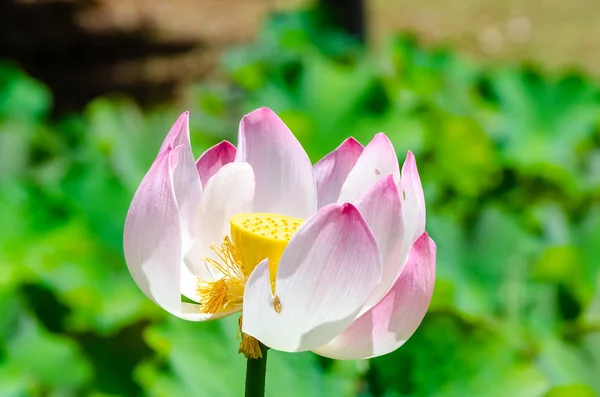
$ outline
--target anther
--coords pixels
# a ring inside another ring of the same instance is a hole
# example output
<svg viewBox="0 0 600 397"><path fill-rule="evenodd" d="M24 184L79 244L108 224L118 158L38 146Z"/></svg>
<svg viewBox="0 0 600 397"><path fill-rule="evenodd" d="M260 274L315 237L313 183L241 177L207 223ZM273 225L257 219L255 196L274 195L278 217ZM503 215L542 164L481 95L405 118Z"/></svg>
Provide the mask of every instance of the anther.
<svg viewBox="0 0 600 397"><path fill-rule="evenodd" d="M275 310L277 313L281 313L282 307L280 300L278 296L275 296L273 301L273 305Z"/></svg>

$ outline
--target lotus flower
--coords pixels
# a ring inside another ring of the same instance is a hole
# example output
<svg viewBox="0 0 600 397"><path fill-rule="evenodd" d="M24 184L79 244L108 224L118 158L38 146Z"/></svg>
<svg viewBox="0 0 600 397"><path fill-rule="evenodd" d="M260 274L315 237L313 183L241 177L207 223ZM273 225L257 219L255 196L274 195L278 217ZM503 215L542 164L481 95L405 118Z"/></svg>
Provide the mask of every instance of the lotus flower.
<svg viewBox="0 0 600 397"><path fill-rule="evenodd" d="M124 248L127 265L138 286L150 299L175 316L192 321L212 320L240 312L241 350L248 358L261 356L257 340L271 348L289 352L312 351L324 356L340 359L366 358L385 354L398 348L413 334L427 312L435 279L435 244L425 231L425 206L422 188L413 154L409 152L401 172L393 145L383 133L377 134L365 148L351 137L313 166L303 148L285 124L269 108L261 108L245 116L240 124L237 148L225 141L209 149L195 162L190 145L187 111L177 120L163 143L155 160L134 196L125 223Z"/></svg>

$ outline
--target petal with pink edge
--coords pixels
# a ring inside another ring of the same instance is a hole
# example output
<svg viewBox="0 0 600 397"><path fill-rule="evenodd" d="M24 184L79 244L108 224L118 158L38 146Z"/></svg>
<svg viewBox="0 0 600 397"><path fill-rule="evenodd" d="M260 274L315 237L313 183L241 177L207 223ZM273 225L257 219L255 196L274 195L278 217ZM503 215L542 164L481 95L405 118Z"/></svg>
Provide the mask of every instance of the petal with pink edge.
<svg viewBox="0 0 600 397"><path fill-rule="evenodd" d="M196 262L185 260L193 273L205 279L212 279L219 276L213 269L207 269L206 264L200 259L204 257L215 258L214 254L210 249L211 244L221 245L224 237L230 234L230 219L233 215L251 211L255 185L253 171L250 165L246 163L230 163L225 165L209 180L203 193L202 199L198 207L195 220L196 228L196 237L195 246L192 252L196 257ZM213 276L207 277L207 271Z"/></svg>
<svg viewBox="0 0 600 397"><path fill-rule="evenodd" d="M409 151L402 168L402 174L400 184L400 192L404 213L405 237L405 248L407 251L415 239L425 231L426 211L423 190L418 171L415 158L412 152Z"/></svg>
<svg viewBox="0 0 600 397"><path fill-rule="evenodd" d="M187 111L180 115L169 131L162 144L159 150L159 153L163 153L165 151L169 149L173 149L181 145L185 145L187 140L189 144L189 112Z"/></svg>
<svg viewBox="0 0 600 397"><path fill-rule="evenodd" d="M321 209L295 234L282 255L276 277L275 294L280 304L278 313L274 306L267 261L263 261L250 276L245 289L243 309L244 316L242 330L271 348L291 352L310 350L325 344L349 326L356 317L365 301L381 278L381 261L374 238L364 220L356 208L350 204L339 205L333 204Z"/></svg>
<svg viewBox="0 0 600 397"><path fill-rule="evenodd" d="M392 175L396 181L400 178L398 160L392 144L385 134L379 132L365 148L353 168L350 172L342 187L338 201L339 203L348 202L355 203L378 181L382 178L388 175Z"/></svg>
<svg viewBox="0 0 600 397"><path fill-rule="evenodd" d="M426 314L434 288L435 278L436 248L435 242L424 232L415 242L412 247L405 268L391 289L381 301L371 309L358 318L350 327L326 345L314 350L317 354L336 359L359 359L377 356L389 353L395 350L408 340L416 330Z"/></svg>
<svg viewBox="0 0 600 397"><path fill-rule="evenodd" d="M345 140L341 145L318 162L313 169L317 190L317 208L321 208L326 205L337 202L343 185L349 173L355 165L363 150L363 146L352 137Z"/></svg>
<svg viewBox="0 0 600 397"><path fill-rule="evenodd" d="M357 207L373 233L382 257L382 278L363 308L364 312L378 302L386 293L398 276L404 261L402 257L403 237L403 224L402 209L397 187L392 175L388 175L377 182L357 203Z"/></svg>
<svg viewBox="0 0 600 397"><path fill-rule="evenodd" d="M236 162L246 162L251 165L255 175L256 185L253 208L253 212L270 212L302 218L307 218L314 213L316 206L316 189L312 171L312 165L305 151L289 129L273 111L267 108L261 108L245 116L240 123L238 146L236 157Z"/></svg>
<svg viewBox="0 0 600 397"><path fill-rule="evenodd" d="M179 226L179 217L172 184L172 170L182 146L174 149L167 148L159 154L135 193L127 215L124 231L124 252L127 265L132 277L144 294L173 315L192 320L201 320L204 316L191 312L185 315L182 311L180 280L182 260L181 255L181 230Z"/></svg>
<svg viewBox="0 0 600 397"><path fill-rule="evenodd" d="M175 313L180 310L180 288L181 236L178 211L172 187L169 166L171 157L176 156L178 150L167 149L159 154L135 193L127 215L124 231L124 252L127 265L131 274L138 286L150 299L170 312Z"/></svg>
<svg viewBox="0 0 600 397"><path fill-rule="evenodd" d="M184 250L191 245L193 233L193 216L201 195L201 188L200 179L198 175L190 143L189 124L189 112L184 112L178 119L169 132L162 145L159 154L170 149L181 148L174 164L172 175L172 184L176 202L179 209L180 223L183 231L182 238Z"/></svg>
<svg viewBox="0 0 600 397"><path fill-rule="evenodd" d="M218 144L210 148L202 154L196 163L196 167L201 180L202 186L204 188L208 180L224 165L234 161L236 153L236 147L228 141L223 141Z"/></svg>

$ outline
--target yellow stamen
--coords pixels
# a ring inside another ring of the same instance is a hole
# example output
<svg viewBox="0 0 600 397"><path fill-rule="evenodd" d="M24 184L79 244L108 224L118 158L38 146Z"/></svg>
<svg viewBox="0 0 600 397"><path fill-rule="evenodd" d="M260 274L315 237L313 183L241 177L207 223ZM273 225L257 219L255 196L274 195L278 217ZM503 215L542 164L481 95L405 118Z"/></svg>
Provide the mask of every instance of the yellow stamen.
<svg viewBox="0 0 600 397"><path fill-rule="evenodd" d="M262 358L262 353L260 345L257 339L243 332L242 331L242 317L241 315L238 322L239 328L238 338L242 338L238 352L242 354L247 358L254 359Z"/></svg>
<svg viewBox="0 0 600 397"><path fill-rule="evenodd" d="M247 279L258 263L268 257L272 291L275 292L275 274L284 250L293 235L301 226L304 220L287 216L267 213L248 213L235 215L230 219L231 233L231 240L226 236L220 246L211 245L211 250L216 254L216 259L210 258L202 258L209 266L221 273L221 278L209 281L198 278L197 289L201 305L199 310L203 313L212 314L242 310L244 291ZM242 332L240 319L240 334L241 342L239 352L250 358L262 358L259 342L254 338ZM282 303L276 295L273 300L273 308L279 314L282 309Z"/></svg>
<svg viewBox="0 0 600 397"><path fill-rule="evenodd" d="M212 314L230 310L236 307L241 307L243 300L243 296L245 285L248 275L245 271L242 263L239 258L235 248L230 239L226 235L221 246L211 245L211 249L216 255L218 259L204 258L204 261L224 275L220 279L213 281L208 281L198 278L197 287L197 292L200 298L201 312Z"/></svg>
<svg viewBox="0 0 600 397"><path fill-rule="evenodd" d="M266 258L269 258L269 266L271 281L274 282L278 264L285 248L295 232L299 229L304 220L284 215L266 213L245 213L232 216L230 220L231 234L232 240L241 261L247 274L250 274L257 264Z"/></svg>

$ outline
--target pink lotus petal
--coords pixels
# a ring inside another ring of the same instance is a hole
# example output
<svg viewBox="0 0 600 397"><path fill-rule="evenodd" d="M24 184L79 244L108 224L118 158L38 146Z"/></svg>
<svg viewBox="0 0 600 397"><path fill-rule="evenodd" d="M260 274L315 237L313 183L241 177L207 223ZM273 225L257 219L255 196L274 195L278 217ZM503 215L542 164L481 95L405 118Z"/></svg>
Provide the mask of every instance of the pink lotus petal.
<svg viewBox="0 0 600 397"><path fill-rule="evenodd" d="M414 240L422 234L425 230L426 211L423 190L418 172L415 158L412 152L409 151L402 168L402 175L400 185L400 195L402 199L402 204L404 212L405 237L404 248L407 252Z"/></svg>
<svg viewBox="0 0 600 397"><path fill-rule="evenodd" d="M313 168L317 189L317 208L321 208L326 205L337 202L340 194L341 189L349 173L356 163L363 150L363 146L352 137L345 140L341 145L318 162Z"/></svg>
<svg viewBox="0 0 600 397"><path fill-rule="evenodd" d="M396 154L392 144L384 133L378 133L365 148L342 186L338 202L342 203L347 202L355 203L378 181L382 178L388 175L392 175L396 181L400 179L400 174L398 162Z"/></svg>
<svg viewBox="0 0 600 397"><path fill-rule="evenodd" d="M356 359L367 358L386 354L395 350L408 340L417 329L425 315L430 302L434 287L435 279L436 245L426 233L422 234L414 243L410 252L405 268L391 289L381 301L370 310L362 315L340 335L326 345L314 350L317 354L337 359Z"/></svg>
<svg viewBox="0 0 600 397"><path fill-rule="evenodd" d="M182 259L181 248L182 242L179 215L172 184L171 168L181 150L181 146L175 149L167 148L159 154L136 191L127 215L124 232L124 250L126 262L130 272L139 287L149 298L169 312L179 316L181 312L180 287L180 275Z"/></svg>
<svg viewBox="0 0 600 397"><path fill-rule="evenodd" d="M189 110L180 115L169 131L169 132L162 143L158 153L162 153L169 149L173 149L179 146L183 145L185 146L187 140L187 146L189 146Z"/></svg>
<svg viewBox="0 0 600 397"><path fill-rule="evenodd" d="M238 147L236 158L236 162L246 162L250 164L254 172L256 183L253 212L270 212L302 218L307 218L314 213L316 206L316 189L310 160L301 145L283 122L269 108L261 108L245 116L240 124Z"/></svg>
<svg viewBox="0 0 600 397"><path fill-rule="evenodd" d="M402 255L403 239L403 217L401 204L397 186L391 174L379 180L359 201L357 207L369 226L374 236L381 254L383 268L381 281L377 286L363 308L363 312L376 304L385 294L396 279L404 263Z"/></svg>
<svg viewBox="0 0 600 397"><path fill-rule="evenodd" d="M267 261L263 261L250 276L245 289L243 311L243 332L253 336L268 346L281 351L303 351L313 349L326 343L348 327L356 317L368 297L381 278L381 261L374 238L364 220L356 208L350 204L339 205L333 204L321 209L295 234L284 252L279 265L276 278L276 294L282 306L278 314L273 303Z"/></svg>
<svg viewBox="0 0 600 397"><path fill-rule="evenodd" d="M198 175L190 143L189 124L189 112L185 112L178 119L169 132L160 149L159 153L180 148L176 161L173 162L172 183L176 202L179 209L180 223L182 230L182 238L184 250L191 245L193 237L193 219L196 207L200 199L201 193L201 188L200 179Z"/></svg>
<svg viewBox="0 0 600 397"><path fill-rule="evenodd" d="M202 154L196 163L197 170L201 180L202 188L204 188L208 180L224 165L234 161L236 153L236 147L228 141L223 141L218 144L210 148Z"/></svg>

